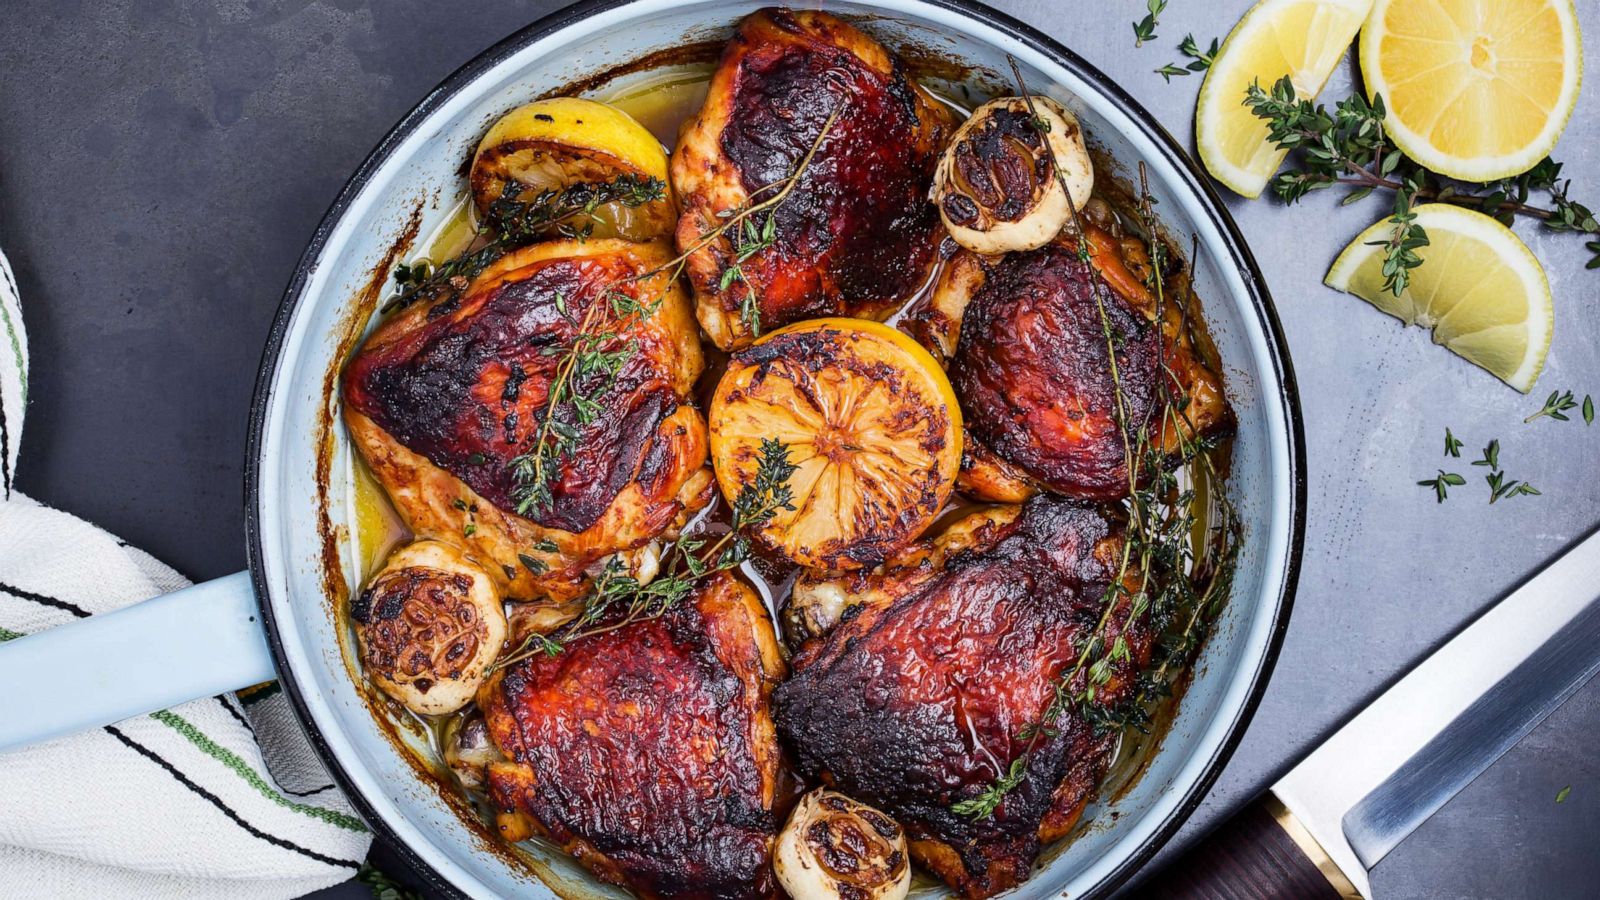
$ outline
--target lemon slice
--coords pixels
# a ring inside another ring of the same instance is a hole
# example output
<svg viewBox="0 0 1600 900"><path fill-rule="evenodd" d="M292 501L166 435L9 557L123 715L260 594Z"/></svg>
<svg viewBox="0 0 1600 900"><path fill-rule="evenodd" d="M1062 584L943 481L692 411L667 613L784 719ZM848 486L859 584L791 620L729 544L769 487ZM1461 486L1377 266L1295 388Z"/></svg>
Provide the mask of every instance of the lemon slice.
<svg viewBox="0 0 1600 900"><path fill-rule="evenodd" d="M576 184L602 184L626 175L634 179L657 179L664 189L660 199L635 205L613 200L562 223L576 233L588 227L587 237L649 240L669 234L676 226L676 209L669 189L667 153L652 133L626 113L606 104L579 98L549 98L519 107L498 119L478 145L468 178L479 213L504 195L508 182L523 186L517 197L527 202L543 190L558 190Z"/></svg>
<svg viewBox="0 0 1600 900"><path fill-rule="evenodd" d="M1384 247L1370 244L1389 240L1394 226L1386 219L1368 228L1342 251L1325 278L1326 285L1358 296L1406 323L1433 330L1433 340L1526 393L1532 388L1543 368L1553 329L1552 301L1546 277L1538 261L1514 233L1487 215L1446 204L1428 204L1415 207L1416 223L1425 229L1431 244L1415 251L1424 263L1411 272L1409 287L1397 297L1383 287Z"/></svg>
<svg viewBox="0 0 1600 900"><path fill-rule="evenodd" d="M803 566L838 570L871 568L911 543L934 521L951 495L961 458L961 414L949 381L935 360L908 336L886 325L859 319L823 318L778 329L732 357L712 399L709 417L713 465L723 494L731 500L756 479L763 440L782 442L795 469L787 481L794 509L781 509L753 535L760 544Z"/></svg>
<svg viewBox="0 0 1600 900"><path fill-rule="evenodd" d="M1370 11L1373 0L1262 0L1237 23L1221 47L1202 84L1196 112L1196 140L1202 162L1215 179L1244 197L1257 198L1287 154L1268 141L1268 125L1243 105L1247 88L1256 81L1266 90L1285 75L1290 76L1298 96L1310 98L1319 93Z"/></svg>
<svg viewBox="0 0 1600 900"><path fill-rule="evenodd" d="M1369 95L1382 94L1388 109L1386 129L1398 148L1423 166L1449 176L1473 182L1491 181L1525 172L1551 152L1570 117L1578 97L1582 71L1581 34L1571 0L1378 0L1360 37L1361 70Z"/></svg>

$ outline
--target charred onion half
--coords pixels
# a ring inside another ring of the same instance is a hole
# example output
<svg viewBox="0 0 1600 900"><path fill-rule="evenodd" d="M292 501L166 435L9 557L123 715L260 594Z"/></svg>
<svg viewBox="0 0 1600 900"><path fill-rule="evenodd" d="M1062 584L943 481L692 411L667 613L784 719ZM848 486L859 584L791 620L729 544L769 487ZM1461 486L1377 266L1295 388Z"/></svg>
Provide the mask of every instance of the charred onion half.
<svg viewBox="0 0 1600 900"><path fill-rule="evenodd" d="M985 254L1034 249L1047 243L1068 224L1074 207L1080 209L1089 201L1094 181L1092 166L1077 119L1052 99L1036 96L1003 98L984 104L960 127L944 153L935 174L932 197L950 234L961 246Z"/></svg>

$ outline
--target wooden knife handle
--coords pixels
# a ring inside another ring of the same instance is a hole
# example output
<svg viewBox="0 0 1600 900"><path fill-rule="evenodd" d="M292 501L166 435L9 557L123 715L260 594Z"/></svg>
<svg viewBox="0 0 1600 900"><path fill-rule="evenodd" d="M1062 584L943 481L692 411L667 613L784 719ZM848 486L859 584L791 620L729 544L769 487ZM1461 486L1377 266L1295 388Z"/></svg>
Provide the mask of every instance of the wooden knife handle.
<svg viewBox="0 0 1600 900"><path fill-rule="evenodd" d="M1258 797L1155 876L1135 889L1135 896L1177 900L1359 900L1360 895L1309 834L1271 794Z"/></svg>

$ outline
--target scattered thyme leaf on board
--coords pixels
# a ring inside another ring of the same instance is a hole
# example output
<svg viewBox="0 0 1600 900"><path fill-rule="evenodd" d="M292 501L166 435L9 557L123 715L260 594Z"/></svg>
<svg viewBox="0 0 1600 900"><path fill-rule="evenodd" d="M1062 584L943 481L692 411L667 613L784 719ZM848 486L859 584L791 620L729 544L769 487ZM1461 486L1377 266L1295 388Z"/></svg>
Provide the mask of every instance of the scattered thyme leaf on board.
<svg viewBox="0 0 1600 900"><path fill-rule="evenodd" d="M1459 458L1463 443L1452 434L1450 428L1446 427L1445 434L1445 455Z"/></svg>
<svg viewBox="0 0 1600 900"><path fill-rule="evenodd" d="M1439 470L1438 476L1432 479L1418 480L1417 485L1432 488L1435 492L1438 504L1444 502L1448 496L1448 487L1465 485L1465 479L1460 475Z"/></svg>
<svg viewBox="0 0 1600 900"><path fill-rule="evenodd" d="M1215 37L1211 41L1207 50L1202 51L1192 34L1187 34L1179 46L1179 52L1191 60L1187 62L1169 63L1156 70L1169 84L1173 76L1185 77L1193 73L1204 71L1210 68L1219 50L1219 41Z"/></svg>
<svg viewBox="0 0 1600 900"><path fill-rule="evenodd" d="M1148 0L1146 5L1148 13L1144 18L1132 24L1135 37L1135 47L1142 47L1144 43L1155 39L1160 16L1168 4L1168 0Z"/></svg>

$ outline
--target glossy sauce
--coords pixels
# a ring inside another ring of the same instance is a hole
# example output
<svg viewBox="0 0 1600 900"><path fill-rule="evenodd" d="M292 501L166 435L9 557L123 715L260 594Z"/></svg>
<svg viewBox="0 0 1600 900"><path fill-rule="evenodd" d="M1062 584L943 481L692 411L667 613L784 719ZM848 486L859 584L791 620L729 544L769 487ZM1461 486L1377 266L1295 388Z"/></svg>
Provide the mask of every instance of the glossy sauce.
<svg viewBox="0 0 1600 900"><path fill-rule="evenodd" d="M670 150L680 129L705 101L713 66L709 64L664 67L619 90L594 92L591 98L616 105L647 127ZM359 456L352 453L355 536L362 585L392 551L413 537ZM1119 796L1136 782L1170 722L1188 673L1181 674L1171 696L1151 710L1153 722L1148 734L1129 729L1122 737L1113 764L1098 789L1102 801ZM442 262L468 249L476 234L476 214L463 183L462 195L441 224L418 242L418 250L408 262ZM782 639L784 629L779 610L799 571L789 563L756 558L742 565L739 573L763 598ZM389 708L410 719L407 726L420 728L428 735L433 757L422 761L429 769L453 779L443 760L444 739L454 720L476 711L474 706L448 716L423 718L392 703ZM1193 484L1194 546L1202 546L1216 517L1215 502L1224 486L1203 480ZM701 409L705 408L726 365L726 355L708 343L704 347L708 364L697 388ZM692 520L686 530L726 531L729 521L726 504L718 497ZM929 296L943 266L942 257L919 292L887 321L892 325ZM930 530L930 534L978 507L956 497ZM934 92L962 117L987 98L965 98L960 102ZM913 883L914 894L943 885L918 870ZM1219 470L1225 472L1232 443L1226 442L1212 454ZM1047 849L1039 861L1044 865L1072 842L1070 837ZM1086 813L1073 834L1095 826L1094 818ZM483 812L478 799L462 789L464 795ZM1200 323L1200 344L1209 346Z"/></svg>

